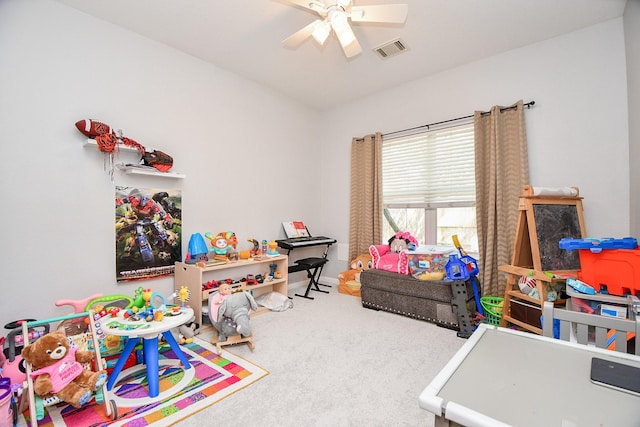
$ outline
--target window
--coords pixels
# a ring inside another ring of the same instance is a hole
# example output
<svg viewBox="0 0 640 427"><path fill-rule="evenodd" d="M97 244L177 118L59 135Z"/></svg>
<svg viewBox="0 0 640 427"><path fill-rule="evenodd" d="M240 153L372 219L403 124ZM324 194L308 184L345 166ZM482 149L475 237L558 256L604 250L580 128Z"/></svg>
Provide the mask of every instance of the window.
<svg viewBox="0 0 640 427"><path fill-rule="evenodd" d="M457 234L461 244L467 252L478 253L478 246L476 228L475 205L474 126L468 122L451 127L430 130L412 135L387 138L383 141L382 154L384 223L382 236L392 236L397 229L409 231L416 237L421 244L436 245L452 245L452 235Z"/></svg>

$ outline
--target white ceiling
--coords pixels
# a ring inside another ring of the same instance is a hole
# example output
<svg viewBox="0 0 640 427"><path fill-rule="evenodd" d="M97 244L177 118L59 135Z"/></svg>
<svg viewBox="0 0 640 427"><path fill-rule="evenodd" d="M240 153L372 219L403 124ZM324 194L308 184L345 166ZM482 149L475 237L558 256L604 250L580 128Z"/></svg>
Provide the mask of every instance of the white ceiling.
<svg viewBox="0 0 640 427"><path fill-rule="evenodd" d="M313 13L281 0L57 0L62 3L180 50L227 70L271 88L316 109L325 110L373 93L464 64L622 16L627 0L353 0L356 5L403 3L410 5L405 25L375 24L353 24L354 32L364 51L359 55L347 60L333 34L322 48L310 38L294 50L282 48L281 41L316 18ZM410 50L396 56L382 60L372 49L398 37L404 41Z"/></svg>

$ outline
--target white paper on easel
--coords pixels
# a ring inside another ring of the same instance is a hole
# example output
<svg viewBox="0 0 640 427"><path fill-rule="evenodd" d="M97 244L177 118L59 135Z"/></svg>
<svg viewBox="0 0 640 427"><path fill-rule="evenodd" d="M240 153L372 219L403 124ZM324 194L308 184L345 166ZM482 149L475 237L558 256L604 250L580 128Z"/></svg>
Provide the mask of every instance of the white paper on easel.
<svg viewBox="0 0 640 427"><path fill-rule="evenodd" d="M578 193L576 189L571 187L532 187L534 196L571 196L575 197Z"/></svg>

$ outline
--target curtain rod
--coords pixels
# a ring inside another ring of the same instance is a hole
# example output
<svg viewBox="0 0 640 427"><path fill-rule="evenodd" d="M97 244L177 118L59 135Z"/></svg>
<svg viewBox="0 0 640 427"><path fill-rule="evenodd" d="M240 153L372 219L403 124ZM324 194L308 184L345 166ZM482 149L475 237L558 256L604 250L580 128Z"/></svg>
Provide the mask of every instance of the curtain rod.
<svg viewBox="0 0 640 427"><path fill-rule="evenodd" d="M428 130L432 126L458 121L466 119L473 118L475 115L469 115L467 116L461 117L423 125L415 127L383 134L382 136L385 137L396 134L425 128ZM523 107L530 109L534 104L535 106L535 101L531 101L523 104ZM513 105L513 106L501 108L500 112L513 109L517 109L517 105ZM486 112L481 112L482 115L490 114L490 111Z"/></svg>

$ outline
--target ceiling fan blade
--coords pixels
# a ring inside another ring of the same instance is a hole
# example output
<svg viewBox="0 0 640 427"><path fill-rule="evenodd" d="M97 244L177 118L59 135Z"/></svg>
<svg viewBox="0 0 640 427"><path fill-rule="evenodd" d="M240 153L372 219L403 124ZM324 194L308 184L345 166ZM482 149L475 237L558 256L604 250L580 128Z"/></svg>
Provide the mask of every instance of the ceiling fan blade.
<svg viewBox="0 0 640 427"><path fill-rule="evenodd" d="M295 48L308 38L310 37L314 30L316 25L323 21L320 19L318 19L306 26L301 29L282 41L282 46L289 48Z"/></svg>
<svg viewBox="0 0 640 427"><path fill-rule="evenodd" d="M348 29L345 29L342 34L338 34L338 38L346 57L350 58L357 55L362 52L362 49L352 30L349 25Z"/></svg>
<svg viewBox="0 0 640 427"><path fill-rule="evenodd" d="M354 41L345 47L346 46L343 46L343 50L347 58L350 58L359 54L362 52L362 48L357 40L354 40Z"/></svg>
<svg viewBox="0 0 640 427"><path fill-rule="evenodd" d="M388 5L352 6L350 16L352 22L366 22L389 23L404 23L406 20L408 12L408 4L392 4Z"/></svg>

